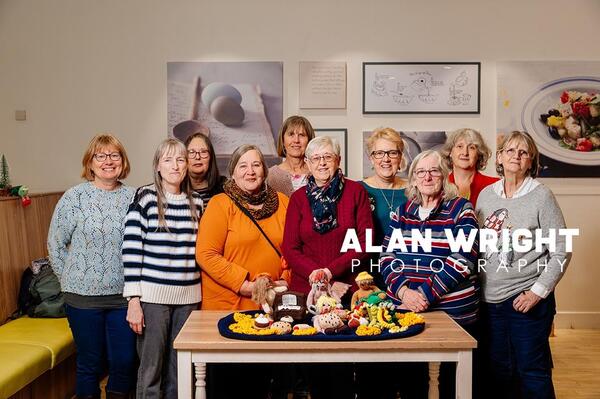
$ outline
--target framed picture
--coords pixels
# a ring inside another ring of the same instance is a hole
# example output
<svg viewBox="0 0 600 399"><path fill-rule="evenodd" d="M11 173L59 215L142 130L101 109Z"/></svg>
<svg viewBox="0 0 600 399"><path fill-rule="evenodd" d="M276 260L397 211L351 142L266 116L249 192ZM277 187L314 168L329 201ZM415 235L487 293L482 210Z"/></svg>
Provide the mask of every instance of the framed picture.
<svg viewBox="0 0 600 399"><path fill-rule="evenodd" d="M219 169L223 172L227 170L227 165L234 150L242 144L253 144L261 149L269 166L277 164L281 161L277 154L276 147L278 132L283 120L283 62L167 62L167 99L168 135L173 136L183 141L190 135L200 131L208 134L213 144Z"/></svg>
<svg viewBox="0 0 600 399"><path fill-rule="evenodd" d="M531 135L540 153L540 162L539 177L567 178L572 177L600 177L600 94L600 61L515 61L497 63L498 82L497 119L497 143L501 141L505 135L515 130L526 131Z"/></svg>
<svg viewBox="0 0 600 399"><path fill-rule="evenodd" d="M408 177L408 169L411 163L416 156L423 151L428 150L440 150L443 146L446 140L447 134L445 131L402 131L401 135L404 142L404 146L403 157L406 161L407 166L405 170L398 172L398 176L404 178ZM363 179L375 174L370 160L367 147L367 140L373 131L363 131L363 168L362 173Z"/></svg>
<svg viewBox="0 0 600 399"><path fill-rule="evenodd" d="M363 66L363 114L437 114L441 113L464 114L480 114L480 62L450 63L385 62L365 62Z"/></svg>
<svg viewBox="0 0 600 399"><path fill-rule="evenodd" d="M299 107L303 109L346 109L346 62L299 62Z"/></svg>
<svg viewBox="0 0 600 399"><path fill-rule="evenodd" d="M325 136L329 136L336 139L340 145L340 149L341 161L340 167L345 175L347 172L347 166L348 162L347 155L347 129L314 129L316 137Z"/></svg>

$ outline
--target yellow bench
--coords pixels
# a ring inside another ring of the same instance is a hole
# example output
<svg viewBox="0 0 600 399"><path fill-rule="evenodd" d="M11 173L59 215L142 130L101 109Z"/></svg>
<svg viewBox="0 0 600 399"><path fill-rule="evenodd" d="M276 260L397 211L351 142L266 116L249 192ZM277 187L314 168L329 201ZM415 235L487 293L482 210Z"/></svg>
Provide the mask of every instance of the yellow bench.
<svg viewBox="0 0 600 399"><path fill-rule="evenodd" d="M0 326L0 399L7 398L24 388L48 371L56 368L62 362L75 353L75 345L66 318L52 319L23 317Z"/></svg>

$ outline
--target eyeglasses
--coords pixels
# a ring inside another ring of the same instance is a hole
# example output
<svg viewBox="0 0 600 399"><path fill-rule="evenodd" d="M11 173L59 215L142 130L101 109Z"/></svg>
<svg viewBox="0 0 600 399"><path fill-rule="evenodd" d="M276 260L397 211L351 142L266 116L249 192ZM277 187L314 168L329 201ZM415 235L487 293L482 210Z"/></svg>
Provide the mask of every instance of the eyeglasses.
<svg viewBox="0 0 600 399"><path fill-rule="evenodd" d="M187 152L188 158L192 159L196 159L199 156L200 159L205 159L209 158L210 154L210 151L204 149L199 151L193 150L188 150Z"/></svg>
<svg viewBox="0 0 600 399"><path fill-rule="evenodd" d="M384 150L378 150L376 151L372 151L371 154L375 159L383 159L386 155L391 159L396 159L400 157L401 153L400 151L396 150L382 151Z"/></svg>
<svg viewBox="0 0 600 399"><path fill-rule="evenodd" d="M419 178L423 178L425 177L427 173L429 173L431 177L440 177L442 176L442 172L439 168L434 168L429 170L421 169L415 171L415 175Z"/></svg>
<svg viewBox="0 0 600 399"><path fill-rule="evenodd" d="M107 158L109 158L113 161L118 161L122 159L122 158L121 154L117 152L114 152L109 154L105 153L95 153L93 157L99 162L103 162L107 160Z"/></svg>
<svg viewBox="0 0 600 399"><path fill-rule="evenodd" d="M337 157L337 155L329 153L325 153L327 154L319 155L315 155L308 158L311 163L316 164L323 160L327 163L330 163L334 161Z"/></svg>
<svg viewBox="0 0 600 399"><path fill-rule="evenodd" d="M528 151L524 150L518 150L514 148L510 148L503 150L510 158L511 158L518 155L518 158L529 159L531 155L530 155Z"/></svg>

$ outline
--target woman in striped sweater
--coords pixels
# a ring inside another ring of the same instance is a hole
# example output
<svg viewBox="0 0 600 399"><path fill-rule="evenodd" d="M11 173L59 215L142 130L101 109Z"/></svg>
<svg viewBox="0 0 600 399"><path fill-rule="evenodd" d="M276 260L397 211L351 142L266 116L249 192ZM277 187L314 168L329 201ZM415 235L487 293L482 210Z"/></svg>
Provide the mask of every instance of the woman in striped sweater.
<svg viewBox="0 0 600 399"><path fill-rule="evenodd" d="M195 262L195 249L197 230L202 207L202 199L192 189L187 173L187 151L185 145L176 139L167 139L160 144L156 151L153 162L154 184L139 188L127 214L123 247L123 260L125 273L124 296L129 300L127 319L133 331L138 334L137 346L140 359L137 386L137 398L177 397L177 385L176 354L172 346L173 341L191 312L197 309L201 299L200 280L200 271Z"/></svg>
<svg viewBox="0 0 600 399"><path fill-rule="evenodd" d="M477 336L475 327L478 315L479 293L480 287L475 269L478 245L476 240L470 248L461 248L456 252L451 250L446 232L450 230L455 238L462 231L467 238L473 229L478 229L478 222L472 206L466 199L457 196L457 187L448 181L449 171L440 154L432 149L421 153L414 159L409 170L408 179L409 185L406 194L409 201L398 208L397 215L393 215L382 249L386 251L393 231L400 232L406 245L406 251L396 250L390 253L383 252L380 259L380 266L387 288L387 294L401 304L401 308L417 312L432 310L443 310L473 336ZM418 230L423 236L431 232L431 248L413 247L413 230ZM444 382L452 380L444 377L453 374L443 366L440 377L442 392L453 389Z"/></svg>

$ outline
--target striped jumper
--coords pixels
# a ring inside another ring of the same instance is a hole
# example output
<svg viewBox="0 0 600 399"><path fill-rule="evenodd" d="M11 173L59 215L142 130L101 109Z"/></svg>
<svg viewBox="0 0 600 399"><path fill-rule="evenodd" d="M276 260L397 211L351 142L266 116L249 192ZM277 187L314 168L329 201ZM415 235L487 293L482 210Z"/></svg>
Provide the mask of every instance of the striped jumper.
<svg viewBox="0 0 600 399"><path fill-rule="evenodd" d="M193 221L186 193L176 195L166 192L167 205L165 212L165 221L167 228L158 226L157 192L154 185L140 187L129 209L126 219L122 253L123 259L125 279L123 294L125 297L140 296L140 302L170 305L181 305L197 303L201 301L200 270L195 261L195 249L198 226ZM198 194L194 193L194 200L198 208L199 218L202 208L202 201Z"/></svg>
<svg viewBox="0 0 600 399"><path fill-rule="evenodd" d="M400 229L408 251L403 252L398 249L391 253L383 252L380 259L380 268L386 284L388 296L399 302L398 292L403 285L421 292L429 302L429 310L443 310L459 324L466 325L476 321L480 294L480 287L476 270L478 242L476 239L469 251L452 252L445 230L451 230L455 238L461 230L467 238L471 230L478 229L478 222L471 203L463 198L458 197L447 201L442 200L423 221L419 216L419 204L412 200L398 208L397 216L392 219L383 243L383 251L387 250L392 229ZM424 237L426 230L430 230L432 239L431 251L426 251L420 245L413 252L411 229L418 229Z"/></svg>

